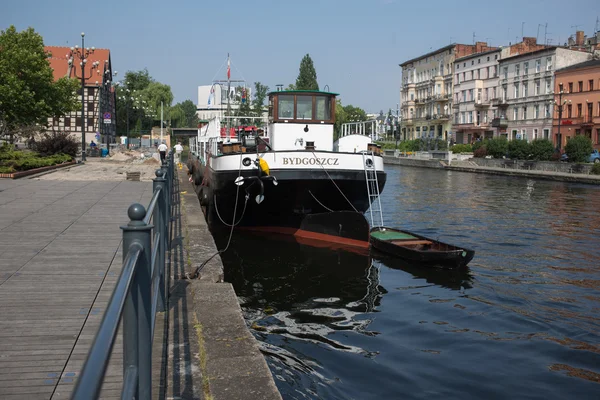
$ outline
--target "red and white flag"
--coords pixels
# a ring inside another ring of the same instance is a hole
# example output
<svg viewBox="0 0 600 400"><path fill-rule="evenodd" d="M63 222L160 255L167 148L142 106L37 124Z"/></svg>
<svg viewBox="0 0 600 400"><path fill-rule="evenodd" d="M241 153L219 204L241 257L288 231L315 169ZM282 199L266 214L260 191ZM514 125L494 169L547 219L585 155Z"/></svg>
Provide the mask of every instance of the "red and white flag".
<svg viewBox="0 0 600 400"><path fill-rule="evenodd" d="M227 72L227 78L230 79L231 72L230 69L230 60L228 57Z"/></svg>

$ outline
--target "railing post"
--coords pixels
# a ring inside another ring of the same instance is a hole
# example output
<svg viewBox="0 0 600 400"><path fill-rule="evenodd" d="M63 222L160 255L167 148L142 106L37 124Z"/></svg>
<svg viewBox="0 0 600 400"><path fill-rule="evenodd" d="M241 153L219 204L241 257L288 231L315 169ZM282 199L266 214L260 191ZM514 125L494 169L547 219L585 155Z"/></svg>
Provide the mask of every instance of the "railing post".
<svg viewBox="0 0 600 400"><path fill-rule="evenodd" d="M155 227L157 227L160 236L159 243L154 245L159 245L158 256L156 262L159 263L158 268L158 273L160 274L159 291L157 307L157 312L162 312L166 311L165 263L166 255L166 239L169 234L169 226L166 202L167 191L166 186L166 180L164 177L164 171L158 168L155 172L156 177L153 181L153 188L154 192L160 189L160 195L158 199L157 205L154 209L153 219Z"/></svg>
<svg viewBox="0 0 600 400"><path fill-rule="evenodd" d="M170 224L171 214L171 210L172 202L171 204L172 194L172 190L170 184L169 184L172 179L169 174L170 169L169 168L169 157L167 157L165 161L167 161L162 165L162 169L164 172L164 176L166 180L165 184L166 192L166 198L165 196L166 204L166 208L165 223L169 228ZM168 234L166 236L166 250L170 249L170 238Z"/></svg>
<svg viewBox="0 0 600 400"><path fill-rule="evenodd" d="M126 300L123 312L123 365L124 377L127 376L127 370L131 367L138 369L137 380L134 399L149 400L151 396L151 375L152 352L151 323L152 319L151 312L152 306L151 283L151 238L153 225L145 224L143 220L146 214L146 209L141 204L135 203L128 208L128 214L130 221L127 226L120 227L123 231L123 260L125 261L129 249L132 244L137 243L141 245L143 249L134 272L132 285Z"/></svg>

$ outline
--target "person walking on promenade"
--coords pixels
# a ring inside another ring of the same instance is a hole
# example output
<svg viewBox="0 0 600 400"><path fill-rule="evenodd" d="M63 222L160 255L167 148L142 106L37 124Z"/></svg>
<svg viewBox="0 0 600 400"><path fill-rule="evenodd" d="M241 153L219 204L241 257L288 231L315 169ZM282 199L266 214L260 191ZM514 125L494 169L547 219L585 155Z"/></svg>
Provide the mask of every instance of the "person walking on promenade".
<svg viewBox="0 0 600 400"><path fill-rule="evenodd" d="M166 153L168 149L168 148L164 141L158 146L158 150L160 155L161 163L165 163Z"/></svg>
<svg viewBox="0 0 600 400"><path fill-rule="evenodd" d="M174 146L175 154L175 160L178 166L181 168L181 154L183 150L183 147L180 142L176 142L178 143Z"/></svg>

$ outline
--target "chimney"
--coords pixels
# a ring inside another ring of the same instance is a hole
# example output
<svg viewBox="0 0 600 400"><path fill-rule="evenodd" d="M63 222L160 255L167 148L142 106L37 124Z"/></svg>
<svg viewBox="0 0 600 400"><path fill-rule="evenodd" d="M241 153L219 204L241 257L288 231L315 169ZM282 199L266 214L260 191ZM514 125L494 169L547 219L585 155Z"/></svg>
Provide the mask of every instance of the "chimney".
<svg viewBox="0 0 600 400"><path fill-rule="evenodd" d="M584 44L584 31L576 31L576 39L575 44L578 46L583 46Z"/></svg>
<svg viewBox="0 0 600 400"><path fill-rule="evenodd" d="M523 37L523 43L527 45L528 46L536 46L537 43L536 42L537 39L534 37Z"/></svg>
<svg viewBox="0 0 600 400"><path fill-rule="evenodd" d="M484 49L487 47L487 42L476 42L475 45L475 53L479 53L485 51Z"/></svg>

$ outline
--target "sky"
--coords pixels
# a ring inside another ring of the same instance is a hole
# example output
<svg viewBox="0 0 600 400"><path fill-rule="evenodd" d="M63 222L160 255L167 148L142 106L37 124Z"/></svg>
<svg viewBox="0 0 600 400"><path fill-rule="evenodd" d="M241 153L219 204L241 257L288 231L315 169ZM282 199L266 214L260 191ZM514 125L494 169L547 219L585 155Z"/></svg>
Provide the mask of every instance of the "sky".
<svg viewBox="0 0 600 400"><path fill-rule="evenodd" d="M398 107L401 75L400 63L454 42L472 44L474 34L476 41L486 41L494 47L520 41L521 36L539 36L539 43L544 42L544 31L551 44L563 43L577 30L584 30L589 37L593 34L600 14L600 0L532 0L476 1L326 0L200 0L192 1L120 0L86 1L58 0L3 0L0 13L0 31L13 24L19 31L32 27L43 36L45 45L73 46L81 42L80 32L85 32L86 47L110 48L113 70L119 71L116 80L122 79L125 71L137 71L146 68L154 79L171 86L176 103L189 99L197 103L197 86L211 84L214 79L226 79L226 54L231 56L232 79L244 79L249 86L258 81L274 90L277 84L287 85L295 82L302 57L308 53L314 62L319 85L339 94L343 105L351 104L373 113Z"/></svg>

